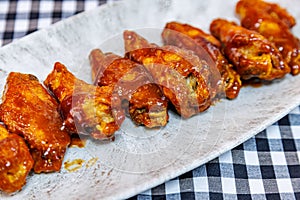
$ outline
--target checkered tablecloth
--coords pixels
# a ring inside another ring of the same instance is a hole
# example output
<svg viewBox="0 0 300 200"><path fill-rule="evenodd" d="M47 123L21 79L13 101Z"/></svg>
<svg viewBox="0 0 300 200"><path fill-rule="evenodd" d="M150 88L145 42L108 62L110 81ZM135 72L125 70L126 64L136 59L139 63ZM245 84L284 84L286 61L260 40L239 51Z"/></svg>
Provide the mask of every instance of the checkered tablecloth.
<svg viewBox="0 0 300 200"><path fill-rule="evenodd" d="M298 106L290 113L268 128L237 147L204 165L197 168L163 184L142 193L131 199L238 199L244 200L251 199L268 199L270 200L283 199L291 200L300 198L300 109ZM105 3L105 1L89 0L14 0L8 1L4 0L0 0L0 47L37 30L48 26L60 20L85 10L91 9L101 4Z"/></svg>

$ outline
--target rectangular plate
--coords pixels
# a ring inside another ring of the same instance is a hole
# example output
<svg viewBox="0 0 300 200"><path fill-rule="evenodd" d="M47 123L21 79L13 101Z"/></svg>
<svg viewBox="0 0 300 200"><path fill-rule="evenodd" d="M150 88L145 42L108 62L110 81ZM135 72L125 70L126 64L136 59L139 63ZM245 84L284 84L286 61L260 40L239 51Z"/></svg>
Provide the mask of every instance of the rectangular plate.
<svg viewBox="0 0 300 200"><path fill-rule="evenodd" d="M236 100L230 101L223 99L207 111L187 120L182 120L176 115L171 113L170 121L166 128L154 130L147 130L142 127L134 127L129 119L125 121L114 142L97 142L88 140L85 148L69 148L64 161L71 162L81 158L84 164L77 170L68 171L63 165L60 173L42 174L32 174L28 177L26 186L19 192L10 196L0 193L1 199L86 199L91 198L98 199L126 198L139 193L195 168L231 149L264 129L279 119L300 104L300 77L287 75L284 79L258 88L244 87ZM234 7L236 0L187 1L177 0L159 0L149 1L129 0L107 4L89 12L85 12L55 24L48 29L38 31L0 49L0 59L1 91L5 83L5 78L10 71L15 71L34 74L42 81L52 69L56 61L63 62L76 76L89 81L90 71L87 58L90 51L94 48L100 47L105 51L122 52L121 34L125 29L136 30L152 42L160 42L159 34L166 22L174 20L191 24L208 31L209 23L215 18L221 17L239 22L234 13ZM296 0L279 1L281 5L287 8L296 18L300 20L300 2ZM296 26L293 31L299 33L300 27Z"/></svg>

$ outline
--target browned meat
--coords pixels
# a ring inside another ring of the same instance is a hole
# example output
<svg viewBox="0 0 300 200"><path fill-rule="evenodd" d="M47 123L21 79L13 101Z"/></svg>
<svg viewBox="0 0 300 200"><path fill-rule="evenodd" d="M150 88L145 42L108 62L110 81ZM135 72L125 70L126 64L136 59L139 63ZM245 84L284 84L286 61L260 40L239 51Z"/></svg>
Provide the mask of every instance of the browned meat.
<svg viewBox="0 0 300 200"><path fill-rule="evenodd" d="M171 101L177 111L182 117L187 118L205 110L211 105L211 97L209 84L210 72L207 64L203 61L199 60L198 56L194 55L193 52L178 48L179 47L171 46L157 47L157 45L152 46L153 44L146 43L146 47L142 47L131 51L128 51L125 56L136 62L144 65L151 74L157 83L162 86L164 95ZM124 47L128 50L138 46L138 48L142 37L131 31L131 38L133 38L134 43L130 43L132 47ZM129 43L125 39L125 45ZM145 39L143 39L143 43L145 43Z"/></svg>
<svg viewBox="0 0 300 200"><path fill-rule="evenodd" d="M124 119L124 114L119 107L120 103L118 98L114 98L112 87L100 87L92 85L78 79L70 72L69 72L65 66L57 62L54 67L53 71L48 76L44 82L45 86L55 95L60 103L60 106L64 121L65 126L69 132L74 133L87 134L96 139L110 139L119 128Z"/></svg>
<svg viewBox="0 0 300 200"><path fill-rule="evenodd" d="M20 190L24 186L26 182L26 178L33 166L34 162L32 158L28 148L23 138L22 138L16 134L10 134L4 126L0 125L0 190L10 193Z"/></svg>
<svg viewBox="0 0 300 200"><path fill-rule="evenodd" d="M149 128L161 126L165 126L168 121L168 113L167 108L168 104L168 100L163 94L158 85L155 84L151 76L143 66L132 61L126 58L121 57L111 53L105 54L98 49L94 49L89 56L92 69L98 71L96 77L95 84L99 86L111 86L116 90L122 100L123 109L129 113L133 121L138 125L144 125Z"/></svg>
<svg viewBox="0 0 300 200"><path fill-rule="evenodd" d="M271 80L284 77L290 70L276 46L260 34L254 31L249 30L238 25L232 22L222 19L216 19L211 23L210 28L211 33L223 43L224 49L223 49L226 56L235 66L237 71L243 79L258 78L265 80Z"/></svg>
<svg viewBox="0 0 300 200"><path fill-rule="evenodd" d="M32 156L35 162L33 168L36 173L45 172L59 171L63 160L66 149L70 142L70 138L67 132L62 129L62 120L58 111L58 102L52 97L35 76L28 74L24 74L15 72L11 72L8 76L4 94L2 98L3 102L0 107L0 120L4 122L11 133L15 133L23 137L29 145Z"/></svg>
<svg viewBox="0 0 300 200"><path fill-rule="evenodd" d="M194 51L196 55L205 60L211 67L210 69L214 78L213 83L216 90L212 96L212 98L221 96L225 88L226 97L230 99L234 99L238 96L241 86L241 82L239 74L234 70L232 66L223 55L220 50L220 42L216 38L211 35L206 33L200 29L187 24L183 24L176 22L167 23L163 31L162 36L165 44L179 46L177 47L183 48ZM216 65L216 69L214 69ZM209 55L208 57L207 52Z"/></svg>
<svg viewBox="0 0 300 200"><path fill-rule="evenodd" d="M288 12L282 8L275 4L268 3L261 0L254 0L250 1L246 0L242 0L237 3L236 8L236 12L241 16L241 22L242 26L248 29L254 30L258 32L264 36L270 41L274 43L281 53L284 59L291 69L291 74L296 75L300 73L300 42L298 38L293 35L289 28L295 24L294 18L290 16Z"/></svg>

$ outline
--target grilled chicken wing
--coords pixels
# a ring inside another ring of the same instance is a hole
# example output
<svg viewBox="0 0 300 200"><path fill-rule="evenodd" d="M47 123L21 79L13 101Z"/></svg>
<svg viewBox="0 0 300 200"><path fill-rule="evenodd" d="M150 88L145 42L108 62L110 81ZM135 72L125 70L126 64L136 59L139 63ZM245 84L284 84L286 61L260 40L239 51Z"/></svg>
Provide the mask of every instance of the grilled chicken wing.
<svg viewBox="0 0 300 200"><path fill-rule="evenodd" d="M151 74L157 83L162 86L164 95L171 101L177 111L182 117L187 118L205 110L211 105L210 90L208 84L210 77L210 73L209 68L205 62L200 60L199 58L190 51L184 50L174 46L154 47L153 44L145 45L141 45L140 38L142 37L131 31L131 37L127 38L125 36L125 45L133 45L125 47L127 50L136 49L127 52L125 56L136 62L143 64ZM136 42L130 43L126 41L126 39L132 39ZM134 49L137 47L142 47L140 48Z"/></svg>
<svg viewBox="0 0 300 200"><path fill-rule="evenodd" d="M34 162L32 158L28 148L23 138L22 138L16 134L10 134L4 126L0 125L0 190L10 193L20 190L26 182L26 178L33 166Z"/></svg>
<svg viewBox="0 0 300 200"><path fill-rule="evenodd" d="M278 78L282 78L286 74L290 72L290 69L284 60L278 49L269 41L264 37L258 33L247 29L237 25L238 24L221 19L216 19L211 23L210 28L211 33L223 43L223 50L228 59L235 65L237 71L240 75L242 79L248 79L256 77L265 80L272 80Z"/></svg>
<svg viewBox="0 0 300 200"><path fill-rule="evenodd" d="M267 3L260 0L254 0L250 1L242 0L237 3L236 8L236 12L241 16L241 22L242 26L248 29L254 30L258 32L264 36L269 40L274 43L279 50L282 54L286 62L290 66L292 75L296 75L300 73L300 43L299 39L294 36L291 32L289 28L291 25L290 20L284 20L287 18L281 18L281 15L276 15L277 11L275 8L280 9L280 7L275 4ZM290 16L285 10L281 9L281 13L286 14L283 16ZM295 24L294 20L292 24Z"/></svg>
<svg viewBox="0 0 300 200"><path fill-rule="evenodd" d="M108 86L100 87L88 84L85 82L76 78L71 72L69 72L65 66L57 62L54 67L53 71L48 76L44 82L45 86L55 95L60 103L60 106L65 126L69 132L74 133L87 134L96 139L107 139L113 137L114 132L118 130L124 119L124 114L119 107L120 103L118 98L114 98L113 92L113 88Z"/></svg>
<svg viewBox="0 0 300 200"><path fill-rule="evenodd" d="M144 125L149 128L161 126L166 126L168 119L168 113L167 109L168 101L158 86L154 82L151 76L144 67L126 58L121 57L111 53L104 54L100 49L96 49L91 52L89 57L92 70L97 70L97 75L94 83L99 86L112 86L122 100L123 109L129 113L133 121L138 125Z"/></svg>
<svg viewBox="0 0 300 200"><path fill-rule="evenodd" d="M24 74L12 72L8 76L4 94L2 98L3 102L0 107L0 120L4 122L11 133L15 133L22 136L28 144L33 158L35 162L33 168L36 173L44 172L59 171L61 167L62 162L66 149L70 142L70 138L67 132L61 129L62 127L62 121L58 109L58 102L52 97L35 76L28 74Z"/></svg>
<svg viewBox="0 0 300 200"><path fill-rule="evenodd" d="M237 97L241 87L241 82L239 74L234 70L232 66L223 55L220 50L220 42L216 38L211 35L204 32L202 30L187 24L183 24L176 22L171 22L167 23L163 31L162 36L164 43L169 45L173 45L190 50L194 51L198 56L206 61L211 67L212 76L214 77L214 83L216 90L212 96L212 98L216 96L218 97L221 96L225 88L226 98L232 99ZM208 52L210 56L206 56ZM216 66L216 70L214 66Z"/></svg>

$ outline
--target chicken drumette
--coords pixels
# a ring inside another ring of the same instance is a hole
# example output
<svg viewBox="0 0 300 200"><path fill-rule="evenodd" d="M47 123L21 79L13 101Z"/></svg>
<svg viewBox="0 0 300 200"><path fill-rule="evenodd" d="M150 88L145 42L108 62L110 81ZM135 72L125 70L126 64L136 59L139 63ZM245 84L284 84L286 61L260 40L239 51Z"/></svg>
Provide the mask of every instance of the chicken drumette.
<svg viewBox="0 0 300 200"><path fill-rule="evenodd" d="M232 99L237 97L241 87L241 82L239 74L234 70L232 66L223 55L219 49L221 44L216 38L211 35L206 33L200 29L187 24L183 24L176 22L167 23L163 31L162 36L165 44L179 46L177 47L188 49L194 51L198 56L206 61L211 67L212 74L215 78L213 83L216 90L212 96L212 97L216 97L221 96L225 88L226 98ZM222 82L220 81L220 74Z"/></svg>
<svg viewBox="0 0 300 200"><path fill-rule="evenodd" d="M266 38L260 34L254 31L249 30L238 25L233 22L228 21L223 19L217 19L212 22L210 26L210 30L213 35L220 40L223 46L223 51L226 56L235 66L237 71L240 75L242 79L259 78L265 80L271 80L284 77L290 70L276 46L272 43Z"/></svg>
<svg viewBox="0 0 300 200"><path fill-rule="evenodd" d="M299 39L294 36L290 30L290 28L296 23L293 17L289 15L287 11L279 7L278 5L265 2L261 0L254 0L250 1L246 0L242 0L237 3L236 8L236 12L241 16L241 22L242 26L248 29L254 30L258 32L264 36L270 41L274 43L279 50L283 56L286 62L291 69L291 74L296 75L300 73L300 43Z"/></svg>
<svg viewBox="0 0 300 200"><path fill-rule="evenodd" d="M112 53L108 53L104 54L100 49L94 49L89 56L93 74L96 74L94 84L100 86L112 86L122 101L122 106L125 111L130 114L132 120L138 125L144 125L149 128L161 126L166 126L168 119L168 113L167 108L168 104L168 100L163 94L158 85L156 85L153 79L147 70L143 66L132 61L127 58L123 58Z"/></svg>
<svg viewBox="0 0 300 200"><path fill-rule="evenodd" d="M125 36L125 48L127 51L125 56L136 62L143 64L155 80L157 84L161 85L164 94L171 102L177 111L182 117L187 118L205 110L211 105L211 97L209 83L211 74L207 63L201 60L192 52L173 46L169 46L159 47L153 44L149 44L145 39L133 32L127 31ZM131 39L133 42L126 41ZM131 37L128 37L129 33Z"/></svg>
<svg viewBox="0 0 300 200"><path fill-rule="evenodd" d="M246 13L249 8L254 9L259 13L265 13L271 16L272 16L272 18L281 20L288 28L291 28L296 25L296 21L294 17L290 14L289 14L287 10L277 4L268 2L261 0L252 0L248 1L244 0L241 0L237 3L236 8L238 12L241 16L243 19L247 13Z"/></svg>

